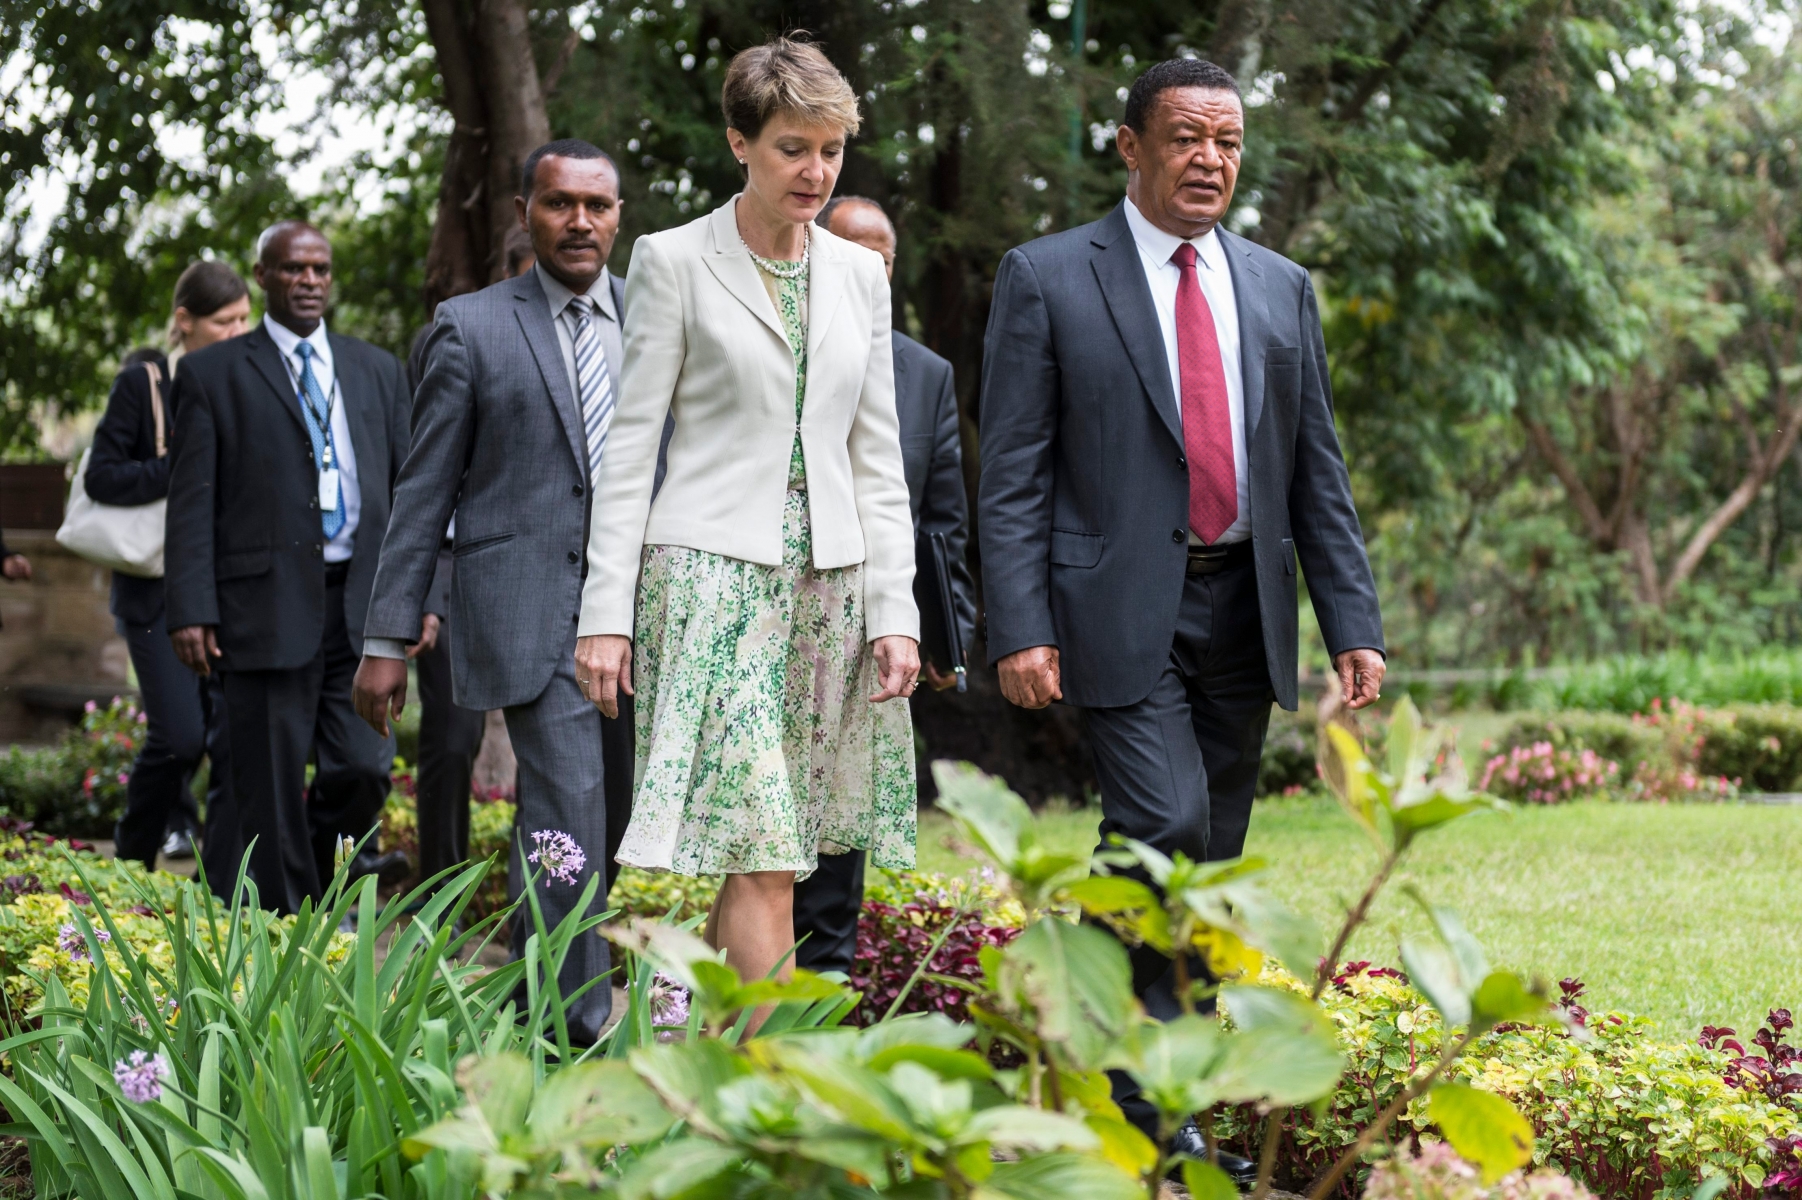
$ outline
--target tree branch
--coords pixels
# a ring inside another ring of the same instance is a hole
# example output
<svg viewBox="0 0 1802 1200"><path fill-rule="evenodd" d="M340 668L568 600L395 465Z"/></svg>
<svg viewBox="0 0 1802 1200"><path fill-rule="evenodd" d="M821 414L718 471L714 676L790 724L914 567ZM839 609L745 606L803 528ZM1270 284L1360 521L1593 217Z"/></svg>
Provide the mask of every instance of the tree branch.
<svg viewBox="0 0 1802 1200"><path fill-rule="evenodd" d="M1424 33L1443 4L1445 0L1426 0L1409 26L1399 33L1384 51L1379 65L1372 68L1360 82L1350 101L1335 115L1348 124L1357 120L1363 110L1380 86L1391 77L1400 62Z"/></svg>
<svg viewBox="0 0 1802 1200"><path fill-rule="evenodd" d="M1765 455L1755 460L1751 469L1734 490L1698 527L1675 562L1661 590L1661 600L1667 604L1678 589L1693 573L1711 546L1750 506L1772 474L1796 443L1798 432L1802 432L1802 408L1789 406L1781 413L1777 435L1768 446Z"/></svg>
<svg viewBox="0 0 1802 1200"><path fill-rule="evenodd" d="M571 27L559 47L556 55L544 74L541 86L543 95L547 100L556 93L560 81L581 42L580 31Z"/></svg>
<svg viewBox="0 0 1802 1200"><path fill-rule="evenodd" d="M1520 407L1516 412L1538 452L1562 484L1596 544L1605 551L1614 549L1614 532L1594 498L1585 485L1573 462L1566 456L1546 427L1531 417Z"/></svg>

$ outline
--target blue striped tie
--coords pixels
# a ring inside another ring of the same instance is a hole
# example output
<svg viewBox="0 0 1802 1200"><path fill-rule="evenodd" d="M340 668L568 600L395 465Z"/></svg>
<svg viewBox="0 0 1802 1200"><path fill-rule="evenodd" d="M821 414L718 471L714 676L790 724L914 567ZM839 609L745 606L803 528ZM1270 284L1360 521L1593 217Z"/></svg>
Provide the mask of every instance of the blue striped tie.
<svg viewBox="0 0 1802 1200"><path fill-rule="evenodd" d="M300 388L303 395L302 407L306 425L311 441L316 466L323 468L326 461L325 449L332 436L329 428L321 430L318 414L325 414L330 421L326 401L312 367L312 358L316 348L302 340L295 350L301 359ZM322 526L325 537L329 541L339 533L346 521L340 481L338 502L332 509L322 512ZM333 445L332 466L338 466L334 440Z"/></svg>
<svg viewBox="0 0 1802 1200"><path fill-rule="evenodd" d="M577 380L584 427L591 487L598 485L602 455L613 413L615 401L606 355L594 326L593 299L579 295L571 302L576 327L573 341Z"/></svg>

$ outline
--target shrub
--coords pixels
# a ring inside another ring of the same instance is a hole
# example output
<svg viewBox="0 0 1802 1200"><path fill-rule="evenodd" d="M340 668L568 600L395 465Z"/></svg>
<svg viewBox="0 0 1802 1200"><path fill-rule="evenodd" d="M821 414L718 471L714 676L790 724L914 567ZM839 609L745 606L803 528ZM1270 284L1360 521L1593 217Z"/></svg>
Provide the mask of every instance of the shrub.
<svg viewBox="0 0 1802 1200"><path fill-rule="evenodd" d="M1630 716L1607 712L1563 711L1557 713L1527 715L1516 720L1493 740L1493 749L1497 754L1507 755L1517 748L1548 742L1554 749L1574 752L1591 751L1601 758L1617 763L1624 779L1630 779L1643 763L1660 757L1665 751L1664 737L1657 731L1634 721Z"/></svg>
<svg viewBox="0 0 1802 1200"><path fill-rule="evenodd" d="M1539 742L1529 746L1516 746L1506 754L1493 757L1487 763L1478 786L1482 790L1509 800L1528 803L1550 804L1611 791L1618 783L1619 763L1601 757L1593 750L1554 749L1550 742Z"/></svg>
<svg viewBox="0 0 1802 1200"><path fill-rule="evenodd" d="M1802 790L1802 709L1788 705L1746 705L1704 712L1701 717L1704 739L1697 753L1697 768L1704 774L1739 780L1743 789L1781 793Z"/></svg>
<svg viewBox="0 0 1802 1200"><path fill-rule="evenodd" d="M117 696L106 708L89 701L81 721L67 732L59 745L32 751L13 746L0 760L0 806L17 819L28 821L44 832L88 838L110 838L123 809L129 774L144 735L145 716L132 701Z"/></svg>
<svg viewBox="0 0 1802 1200"><path fill-rule="evenodd" d="M863 996L851 1019L862 1026L882 1019L905 987L912 986L897 1012L906 1013L937 1012L958 1021L968 1020L967 999L980 991L983 975L979 954L984 947L1005 947L1020 933L1018 928L987 923L977 911L925 898L898 906L866 898L859 919L857 949L849 984ZM968 986L960 989L948 980L967 980Z"/></svg>
<svg viewBox="0 0 1802 1200"><path fill-rule="evenodd" d="M1311 713L1292 713L1273 707L1260 764L1256 791L1259 796L1286 795L1310 788L1318 783L1315 722Z"/></svg>

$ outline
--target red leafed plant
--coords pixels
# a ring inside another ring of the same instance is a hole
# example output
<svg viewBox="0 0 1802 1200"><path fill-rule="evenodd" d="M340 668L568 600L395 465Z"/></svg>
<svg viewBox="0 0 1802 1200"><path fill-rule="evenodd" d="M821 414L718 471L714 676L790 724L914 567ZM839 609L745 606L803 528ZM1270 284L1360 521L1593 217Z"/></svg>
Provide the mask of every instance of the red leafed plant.
<svg viewBox="0 0 1802 1200"><path fill-rule="evenodd" d="M1802 1050L1784 1040L1795 1023L1788 1008L1769 1011L1765 1024L1750 1039L1762 1054L1749 1054L1735 1036L1736 1031L1728 1027L1704 1026L1698 1042L1705 1048L1719 1050L1732 1056L1723 1072L1724 1081L1732 1088L1760 1093L1773 1102L1802 1108ZM1794 1169L1802 1172L1802 1161Z"/></svg>
<svg viewBox="0 0 1802 1200"><path fill-rule="evenodd" d="M881 1019L918 969L936 939L944 933L944 941L901 1005L900 1012L938 1012L961 1022L969 1019L965 1001L982 977L978 954L984 946L1004 947L1018 935L1019 929L986 924L979 913L924 898L898 906L872 900L864 902L859 922L857 949L849 984L864 995L862 1001L850 1021L861 1026ZM940 981L934 975L971 980L972 988L967 992Z"/></svg>

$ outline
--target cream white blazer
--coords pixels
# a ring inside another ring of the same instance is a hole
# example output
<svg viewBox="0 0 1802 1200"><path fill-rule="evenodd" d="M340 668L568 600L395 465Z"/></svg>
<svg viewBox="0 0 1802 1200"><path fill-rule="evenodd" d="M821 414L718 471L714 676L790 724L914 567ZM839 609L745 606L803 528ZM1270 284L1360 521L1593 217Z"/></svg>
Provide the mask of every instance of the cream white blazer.
<svg viewBox="0 0 1802 1200"><path fill-rule="evenodd" d="M714 212L680 227L640 237L634 246L626 287L623 369L591 515L579 635L634 635L634 601L644 545L679 545L770 566L782 562L783 510L796 424L794 361L779 316L737 231L734 198ZM866 637L920 636L912 588L915 546L894 399L889 286L880 255L814 226L811 232L807 382L799 424L806 471L814 565L824 569L864 563ZM671 410L675 418L664 483L653 503L652 489L662 428Z"/></svg>

